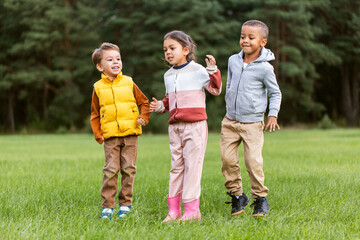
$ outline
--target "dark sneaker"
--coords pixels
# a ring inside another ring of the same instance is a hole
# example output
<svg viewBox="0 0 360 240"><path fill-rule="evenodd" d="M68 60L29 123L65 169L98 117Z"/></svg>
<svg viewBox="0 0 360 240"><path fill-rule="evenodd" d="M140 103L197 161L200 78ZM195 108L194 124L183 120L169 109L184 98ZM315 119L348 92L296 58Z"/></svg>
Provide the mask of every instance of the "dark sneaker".
<svg viewBox="0 0 360 240"><path fill-rule="evenodd" d="M243 193L237 198L235 195L228 193L227 194L232 197L232 201L230 202L224 202L227 204L232 204L231 216L234 216L240 214L245 211L244 210L245 206L248 205L249 201L248 197Z"/></svg>
<svg viewBox="0 0 360 240"><path fill-rule="evenodd" d="M252 215L254 217L263 217L267 215L268 215L269 207L267 199L264 197L257 197L259 198L255 198L253 204L252 202L251 206L254 206L254 211Z"/></svg>

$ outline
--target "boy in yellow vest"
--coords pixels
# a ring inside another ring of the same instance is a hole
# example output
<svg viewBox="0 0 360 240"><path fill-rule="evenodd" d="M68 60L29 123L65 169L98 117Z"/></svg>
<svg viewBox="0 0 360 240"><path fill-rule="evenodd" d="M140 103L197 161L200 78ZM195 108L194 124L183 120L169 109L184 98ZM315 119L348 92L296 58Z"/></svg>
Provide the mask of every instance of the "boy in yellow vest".
<svg viewBox="0 0 360 240"><path fill-rule="evenodd" d="M115 205L115 196L117 192L118 176L119 170L121 173L121 188L118 196L119 206L118 218L123 218L129 215L132 202L134 177L136 172L137 142L137 136L142 134L141 126L145 126L148 122L150 116L148 99L140 90L130 77L122 75L122 64L119 47L110 43L102 43L100 47L94 50L92 56L92 60L97 69L101 72L101 79L94 84L91 107L91 125L96 141L101 145L104 141L105 160L103 181L101 191L103 210L99 217L103 219L111 219Z"/></svg>

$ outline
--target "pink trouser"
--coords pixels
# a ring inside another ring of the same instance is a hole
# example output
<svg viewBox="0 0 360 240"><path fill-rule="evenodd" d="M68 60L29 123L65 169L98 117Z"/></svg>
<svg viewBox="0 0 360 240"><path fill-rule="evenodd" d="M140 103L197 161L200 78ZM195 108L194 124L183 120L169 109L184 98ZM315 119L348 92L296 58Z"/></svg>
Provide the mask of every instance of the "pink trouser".
<svg viewBox="0 0 360 240"><path fill-rule="evenodd" d="M173 197L182 192L182 199L184 203L192 201L200 197L201 189L201 179L203 163L206 149L208 133L207 123L206 120L195 122L183 122L170 124L168 129L170 141L171 161L171 165L169 185L169 197Z"/></svg>

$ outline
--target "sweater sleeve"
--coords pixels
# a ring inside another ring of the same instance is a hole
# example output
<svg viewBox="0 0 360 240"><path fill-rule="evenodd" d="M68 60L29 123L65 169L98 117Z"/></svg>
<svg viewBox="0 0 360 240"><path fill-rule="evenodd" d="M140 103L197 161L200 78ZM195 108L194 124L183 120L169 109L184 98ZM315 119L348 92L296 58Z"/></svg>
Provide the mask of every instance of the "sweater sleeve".
<svg viewBox="0 0 360 240"><path fill-rule="evenodd" d="M135 98L138 106L140 109L140 115L137 117L144 119L146 124L148 124L150 116L149 103L148 99L141 91L138 86L134 83L133 92Z"/></svg>
<svg viewBox="0 0 360 240"><path fill-rule="evenodd" d="M269 111L268 116L271 116L278 117L278 111L279 113L281 103L282 95L276 80L276 77L273 70L273 68L271 65L271 70L269 70L265 76L264 83L268 91L269 95Z"/></svg>
<svg viewBox="0 0 360 240"><path fill-rule="evenodd" d="M168 112L169 110L169 98L167 93L166 96L162 101L163 104L165 109L164 112Z"/></svg>
<svg viewBox="0 0 360 240"><path fill-rule="evenodd" d="M169 110L169 103L168 94L166 94L166 97L162 100L158 101L158 104L156 108L155 112L160 113L168 112Z"/></svg>
<svg viewBox="0 0 360 240"><path fill-rule="evenodd" d="M217 96L220 95L222 87L221 75L220 70L217 69L217 71L215 73L209 74L210 80L209 84L205 87L208 91L210 93L213 95Z"/></svg>
<svg viewBox="0 0 360 240"><path fill-rule="evenodd" d="M93 133L96 140L99 144L102 144L103 142L101 129L100 124L100 112L99 100L95 90L93 90L91 106L91 113L90 122Z"/></svg>

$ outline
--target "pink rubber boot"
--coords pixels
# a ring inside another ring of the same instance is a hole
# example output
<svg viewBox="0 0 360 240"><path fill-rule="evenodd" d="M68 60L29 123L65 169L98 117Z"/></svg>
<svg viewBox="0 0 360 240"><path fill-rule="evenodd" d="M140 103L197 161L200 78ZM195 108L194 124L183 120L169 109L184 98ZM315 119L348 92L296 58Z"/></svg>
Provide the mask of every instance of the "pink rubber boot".
<svg viewBox="0 0 360 240"><path fill-rule="evenodd" d="M167 196L168 205L169 207L169 211L167 217L162 221L166 223L167 222L173 221L180 217L181 215L181 194L179 194L173 197L169 197Z"/></svg>
<svg viewBox="0 0 360 240"><path fill-rule="evenodd" d="M199 208L199 199L196 199L192 201L187 203L184 203L184 213L182 217L181 216L180 221L200 221L201 219L201 214Z"/></svg>

